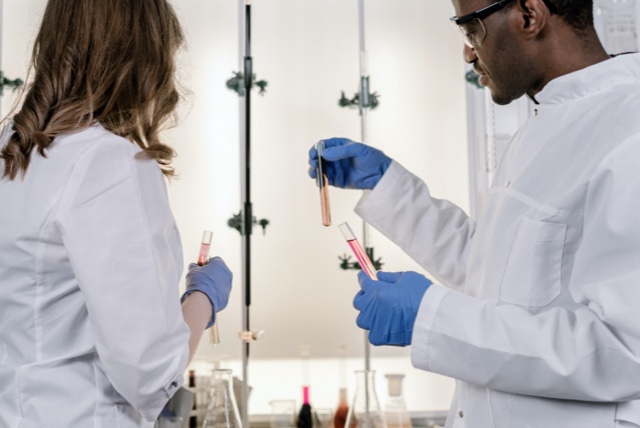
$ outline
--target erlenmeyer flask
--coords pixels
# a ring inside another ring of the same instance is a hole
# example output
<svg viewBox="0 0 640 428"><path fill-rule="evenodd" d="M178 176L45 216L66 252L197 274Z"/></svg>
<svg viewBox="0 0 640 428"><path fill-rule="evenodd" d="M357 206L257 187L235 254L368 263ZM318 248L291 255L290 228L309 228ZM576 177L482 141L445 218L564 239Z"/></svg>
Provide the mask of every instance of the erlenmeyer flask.
<svg viewBox="0 0 640 428"><path fill-rule="evenodd" d="M353 402L348 413L345 425L348 428L356 426L359 428L387 428L376 392L375 387L375 371L359 370L355 372L356 376L356 388Z"/></svg>
<svg viewBox="0 0 640 428"><path fill-rule="evenodd" d="M402 381L405 375L401 374L386 374L385 376L388 381L388 392L389 396L384 407L385 420L388 428L412 428L410 416L407 410L405 401L402 390Z"/></svg>
<svg viewBox="0 0 640 428"><path fill-rule="evenodd" d="M233 380L231 374L231 370L225 369L214 369L212 374L210 394L204 421L203 428L242 428L240 417L233 389Z"/></svg>

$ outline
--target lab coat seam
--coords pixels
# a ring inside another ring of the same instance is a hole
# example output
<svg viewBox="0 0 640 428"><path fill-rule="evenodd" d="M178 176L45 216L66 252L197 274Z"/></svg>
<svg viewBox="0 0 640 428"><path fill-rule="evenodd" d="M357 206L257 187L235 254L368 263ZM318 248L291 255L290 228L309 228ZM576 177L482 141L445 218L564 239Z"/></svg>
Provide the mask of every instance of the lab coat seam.
<svg viewBox="0 0 640 428"><path fill-rule="evenodd" d="M151 254L153 254L153 247L151 244L153 241L153 234L149 227L148 213L146 212L142 203L143 197L141 191L141 187L133 164L138 161L135 157L129 160L128 165L129 173L134 185L133 186L137 196L136 201L137 208L143 218L144 222L146 237L146 243ZM155 272L158 273L158 267L156 257L152 257ZM165 321L167 320L167 316L164 306L161 305ZM156 281L156 286L159 282L161 281ZM156 280L159 280L155 274Z"/></svg>

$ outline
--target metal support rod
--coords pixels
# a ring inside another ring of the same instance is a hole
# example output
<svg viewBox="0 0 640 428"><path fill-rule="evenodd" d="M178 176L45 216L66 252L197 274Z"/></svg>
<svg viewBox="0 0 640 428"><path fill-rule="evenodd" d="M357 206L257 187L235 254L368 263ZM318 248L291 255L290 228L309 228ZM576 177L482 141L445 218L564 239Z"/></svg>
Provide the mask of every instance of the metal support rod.
<svg viewBox="0 0 640 428"><path fill-rule="evenodd" d="M0 0L0 70L2 70L3 60L2 56L3 52L2 53L3 35L3 13L4 9L3 0ZM0 120L4 119L3 118L2 111L2 100L0 97Z"/></svg>
<svg viewBox="0 0 640 428"><path fill-rule="evenodd" d="M244 92L241 96L240 109L241 191L242 213L241 224L242 246L242 270L243 274L242 295L242 331L250 331L250 316L249 312L251 301L251 245L252 223L253 219L251 197L251 159L250 155L251 139L251 122L250 118L251 100L252 69L251 46L251 0L239 0L239 21L240 33L239 38L240 66L243 70L244 78ZM249 385L248 380L249 342L242 342L242 368L243 372L241 398L243 404L241 415L242 424L243 428L249 428Z"/></svg>
<svg viewBox="0 0 640 428"><path fill-rule="evenodd" d="M365 42L365 27L364 0L358 0L359 23L360 71L360 92L359 96L360 108L359 108L361 120L361 141L364 145L369 143L369 127L368 114L370 106L369 99L369 88L368 61ZM369 225L363 221L363 244L366 249L371 247L369 229ZM365 370L370 371L370 345L365 331Z"/></svg>

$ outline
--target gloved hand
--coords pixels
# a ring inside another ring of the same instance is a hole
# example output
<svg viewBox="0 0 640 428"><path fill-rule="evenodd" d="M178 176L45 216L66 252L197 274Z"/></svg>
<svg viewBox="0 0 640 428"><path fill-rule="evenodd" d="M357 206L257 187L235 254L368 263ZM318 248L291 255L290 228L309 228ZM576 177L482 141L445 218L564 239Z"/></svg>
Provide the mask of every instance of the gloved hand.
<svg viewBox="0 0 640 428"><path fill-rule="evenodd" d="M189 271L186 276L186 290L181 299L181 302L185 300L188 295L195 291L199 291L205 294L211 300L213 316L206 328L210 328L213 324L215 320L215 314L223 309L227 306L232 284L232 279L233 275L224 262L220 257L212 257L208 263L202 266L192 263L189 266Z"/></svg>
<svg viewBox="0 0 640 428"><path fill-rule="evenodd" d="M351 189L373 189L386 171L392 160L381 151L360 143L354 142L348 139L340 138L324 139L325 145L323 156L326 162L326 172L330 184L336 187ZM312 178L316 179L317 157L317 151L314 144L309 153L309 174Z"/></svg>
<svg viewBox="0 0 640 428"><path fill-rule="evenodd" d="M358 326L369 331L369 342L374 345L387 345L406 346L411 344L413 327L422 298L432 282L423 276L415 272L402 272L398 273L378 272L378 281L370 279L362 270L358 275L361 288L354 299L354 307L360 312L356 321Z"/></svg>

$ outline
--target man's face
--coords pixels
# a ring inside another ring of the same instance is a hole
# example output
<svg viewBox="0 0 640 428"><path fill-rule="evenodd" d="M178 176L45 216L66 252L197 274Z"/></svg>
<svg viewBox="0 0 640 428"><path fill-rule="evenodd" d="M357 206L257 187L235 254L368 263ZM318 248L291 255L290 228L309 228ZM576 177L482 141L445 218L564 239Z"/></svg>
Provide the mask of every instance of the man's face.
<svg viewBox="0 0 640 428"><path fill-rule="evenodd" d="M507 104L523 95L532 87L531 80L531 73L533 69L531 61L525 54L521 43L511 28L512 23L509 19L517 6L511 5L511 9L503 9L481 19L482 22L475 25L482 25L486 34L480 43L472 48L465 45L464 50L464 60L473 65L474 70L480 75L479 83L490 90L494 102L501 105ZM452 0L456 15L460 17L469 14L492 4L493 0Z"/></svg>

